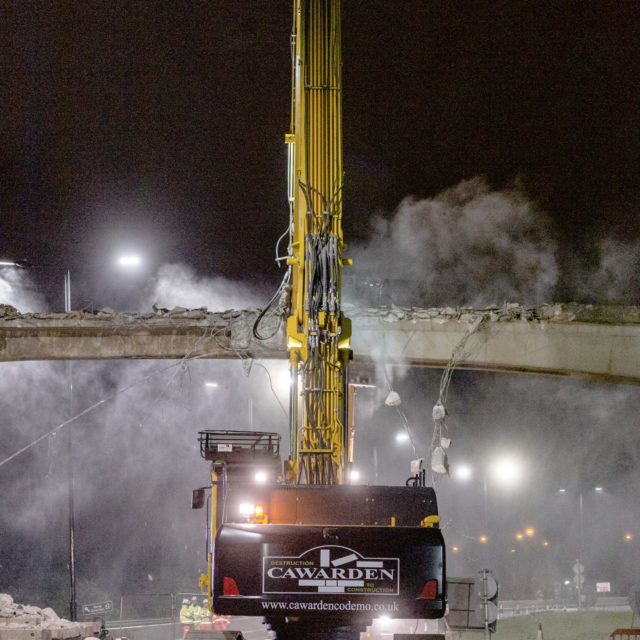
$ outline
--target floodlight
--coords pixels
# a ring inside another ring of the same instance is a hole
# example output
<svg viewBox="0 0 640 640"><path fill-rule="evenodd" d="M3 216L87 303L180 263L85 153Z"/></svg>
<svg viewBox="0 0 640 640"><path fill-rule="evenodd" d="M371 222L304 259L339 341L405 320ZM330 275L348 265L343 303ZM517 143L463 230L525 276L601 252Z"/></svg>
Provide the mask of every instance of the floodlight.
<svg viewBox="0 0 640 640"><path fill-rule="evenodd" d="M118 258L118 265L125 267L136 267L140 265L142 261L139 255L128 254L127 255L123 255Z"/></svg>

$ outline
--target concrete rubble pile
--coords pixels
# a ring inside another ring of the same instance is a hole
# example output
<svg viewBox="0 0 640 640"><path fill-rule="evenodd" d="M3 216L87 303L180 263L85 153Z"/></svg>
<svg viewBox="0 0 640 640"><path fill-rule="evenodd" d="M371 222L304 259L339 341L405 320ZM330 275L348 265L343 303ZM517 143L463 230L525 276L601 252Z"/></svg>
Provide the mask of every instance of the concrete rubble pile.
<svg viewBox="0 0 640 640"><path fill-rule="evenodd" d="M101 626L99 622L73 622L60 618L53 609L15 603L10 595L0 593L0 640L75 640L85 638L94 639L94 632L98 632Z"/></svg>

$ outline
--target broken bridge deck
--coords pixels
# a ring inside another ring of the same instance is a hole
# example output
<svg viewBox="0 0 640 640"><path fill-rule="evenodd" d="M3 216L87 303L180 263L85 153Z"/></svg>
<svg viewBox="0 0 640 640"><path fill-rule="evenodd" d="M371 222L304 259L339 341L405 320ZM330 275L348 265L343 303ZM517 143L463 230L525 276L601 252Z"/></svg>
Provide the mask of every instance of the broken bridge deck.
<svg viewBox="0 0 640 640"><path fill-rule="evenodd" d="M356 367L380 360L395 365L445 367L454 354L458 368L567 375L618 383L640 384L640 307L553 304L527 308L515 303L486 309L393 307L367 308L349 307L345 313L353 319L354 333L352 343ZM272 337L258 341L252 333L259 309L212 312L202 309L155 310L150 313L122 313L107 309L94 313L79 311L67 313L21 313L12 307L0 304L0 361L55 360L226 358L249 357L259 359L286 358L284 319L275 314L267 315L260 326L261 334Z"/></svg>

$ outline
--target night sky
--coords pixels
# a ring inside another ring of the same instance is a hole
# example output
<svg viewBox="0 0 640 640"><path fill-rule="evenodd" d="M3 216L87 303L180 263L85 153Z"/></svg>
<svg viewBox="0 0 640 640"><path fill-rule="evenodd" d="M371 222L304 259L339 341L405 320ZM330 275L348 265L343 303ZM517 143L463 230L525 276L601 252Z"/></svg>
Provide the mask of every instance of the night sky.
<svg viewBox="0 0 640 640"><path fill-rule="evenodd" d="M640 91L639 14L636 2L431 1L343 0L344 231L357 259L355 273L397 280L428 271L428 287L412 302L441 304L564 301L640 303ZM131 2L17 0L0 6L2 126L0 132L0 258L72 269L73 308L149 309L153 302L223 308L266 302L281 276L273 262L275 243L287 225L285 134L290 123L290 1ZM590 578L611 577L625 596L640 566L638 545L628 557L617 542L629 527L640 541L638 427L639 389L528 376L455 372L451 394L452 463L488 460L493 448L510 447L529 455L529 493L491 494L488 507L507 554L491 551L507 593L520 598L565 577L575 559L577 494L583 490L588 517L607 526L584 535ZM79 562L80 578L100 583L95 600L138 589L184 589L203 567L202 519L188 510L189 489L207 482L207 470L194 445L199 427L246 428L286 431L286 420L261 368L248 379L239 362L200 362L156 379L77 423ZM16 515L1 523L11 543L0 551L0 583L26 599L36 592L23 564L58 578L46 588L64 614L66 498L60 441L34 448L16 467L0 469L0 513ZM0 451L8 454L65 418L66 387L61 363L7 363L0 385L4 399ZM383 404L385 381L370 398L362 391L356 458L368 482L404 483L408 453L393 448L399 417ZM474 571L484 559L476 543L483 499L477 480L467 492L444 480L439 492L447 539L464 549L450 564L459 574ZM421 450L429 447L440 371L391 372ZM161 363L75 363L78 409L147 374ZM532 523L558 542L544 564L532 556L515 571L509 568L512 531ZM17 306L62 308L61 275L57 270L34 271L27 288L7 299ZM143 274L132 280L113 271L114 256L125 250L144 256ZM480 220L442 227L438 211L460 214L463 202L479 202ZM508 266L527 251L533 265L529 279ZM202 396L204 380L226 379L222 396ZM598 482L609 483L607 503L586 495ZM570 505L557 503L557 489L566 483ZM450 255L440 246L458 241L461 253ZM501 282L511 271L522 286ZM547 573L530 581L531 566ZM511 250L492 255L503 240Z"/></svg>
<svg viewBox="0 0 640 640"><path fill-rule="evenodd" d="M12 2L0 9L3 123L0 134L2 237L0 252L8 258L70 267L89 282L125 246L144 252L149 265L182 261L200 273L252 280L278 280L272 260L275 242L286 224L284 135L289 123L289 58L290 2L89 2ZM463 180L484 175L493 189L518 186L553 220L562 271L555 298L571 294L571 264L595 259L593 239L603 235L627 239L638 235L637 197L640 192L640 162L638 17L635 2L399 2L376 0L364 3L345 0L343 8L345 207L344 228L349 243L366 239L373 212L390 217L404 196L431 197Z"/></svg>

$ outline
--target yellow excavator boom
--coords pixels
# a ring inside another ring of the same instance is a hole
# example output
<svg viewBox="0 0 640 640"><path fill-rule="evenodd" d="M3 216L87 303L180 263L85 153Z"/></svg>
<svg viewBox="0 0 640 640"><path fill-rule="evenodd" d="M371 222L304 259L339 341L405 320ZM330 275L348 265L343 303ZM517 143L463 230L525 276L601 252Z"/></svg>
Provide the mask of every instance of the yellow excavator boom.
<svg viewBox="0 0 640 640"><path fill-rule="evenodd" d="M292 98L291 129L287 136L289 167L290 239L288 262L291 272L291 304L287 324L287 335L292 383L291 391L290 458L285 471L289 481L298 484L334 484L343 482L348 453L346 374L350 353L350 323L341 310L341 287L344 246L342 228L342 138L340 0L295 0L292 36Z"/></svg>

